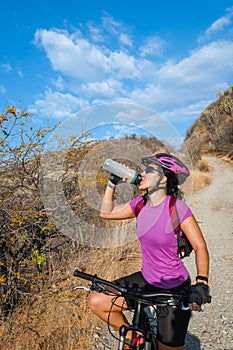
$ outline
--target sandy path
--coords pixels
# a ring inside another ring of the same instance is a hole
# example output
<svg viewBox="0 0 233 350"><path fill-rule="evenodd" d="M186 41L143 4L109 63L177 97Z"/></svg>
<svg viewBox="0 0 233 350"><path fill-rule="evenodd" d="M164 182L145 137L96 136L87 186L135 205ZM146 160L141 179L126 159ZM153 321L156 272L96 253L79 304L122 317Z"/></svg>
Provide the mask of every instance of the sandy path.
<svg viewBox="0 0 233 350"><path fill-rule="evenodd" d="M204 306L204 312L199 314L195 313L190 323L188 339L186 349L189 350L233 350L233 214L233 203L232 199L233 191L233 166L220 159L212 157L205 157L214 170L211 173L212 181L211 185L195 193L192 197L190 205L200 225L207 242L210 255L210 282L212 298L212 304ZM185 259L185 263L190 272L191 276L195 278L194 260L194 256Z"/></svg>

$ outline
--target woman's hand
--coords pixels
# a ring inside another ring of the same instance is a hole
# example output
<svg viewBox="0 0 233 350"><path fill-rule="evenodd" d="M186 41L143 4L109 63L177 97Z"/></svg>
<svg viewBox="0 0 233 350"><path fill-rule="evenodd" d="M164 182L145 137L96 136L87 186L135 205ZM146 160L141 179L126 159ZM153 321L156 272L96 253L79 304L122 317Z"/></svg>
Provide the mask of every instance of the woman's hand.
<svg viewBox="0 0 233 350"><path fill-rule="evenodd" d="M120 177L114 174L111 174L109 180L112 184L117 185L120 183L124 182L123 178Z"/></svg>
<svg viewBox="0 0 233 350"><path fill-rule="evenodd" d="M201 305L206 303L210 303L211 302L210 289L208 285L203 283L196 283L196 284L191 286L190 290L189 299L189 306L190 310L194 311L198 311L198 312L202 311Z"/></svg>

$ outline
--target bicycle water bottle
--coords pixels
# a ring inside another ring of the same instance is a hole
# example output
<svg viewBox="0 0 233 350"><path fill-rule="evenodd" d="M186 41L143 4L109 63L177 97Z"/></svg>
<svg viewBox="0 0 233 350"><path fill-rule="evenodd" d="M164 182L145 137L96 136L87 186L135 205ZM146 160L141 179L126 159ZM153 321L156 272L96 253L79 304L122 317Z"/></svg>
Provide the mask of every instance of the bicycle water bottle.
<svg viewBox="0 0 233 350"><path fill-rule="evenodd" d="M103 166L103 168L111 173L120 177L121 178L127 178L127 182L128 181L132 184L137 185L139 184L142 178L140 174L136 171L125 166L113 160L108 158L105 162Z"/></svg>

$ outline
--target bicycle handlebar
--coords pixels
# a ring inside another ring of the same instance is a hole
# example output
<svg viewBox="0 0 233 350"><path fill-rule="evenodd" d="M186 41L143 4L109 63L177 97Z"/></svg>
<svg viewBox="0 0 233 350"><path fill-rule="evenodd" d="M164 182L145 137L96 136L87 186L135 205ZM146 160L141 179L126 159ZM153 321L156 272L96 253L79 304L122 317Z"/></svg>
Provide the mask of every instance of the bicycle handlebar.
<svg viewBox="0 0 233 350"><path fill-rule="evenodd" d="M126 293L127 291L127 289L121 287L116 284L116 283L108 281L104 279L100 278L95 274L96 275L92 275L75 269L74 274L75 277L79 277L86 280L91 281L94 285L95 283L111 287L115 289L121 293Z"/></svg>
<svg viewBox="0 0 233 350"><path fill-rule="evenodd" d="M90 280L88 281L93 281L93 278L97 275L92 275L81 271L79 270L75 270L73 274L75 277L79 277L83 279Z"/></svg>
<svg viewBox="0 0 233 350"><path fill-rule="evenodd" d="M161 298L167 298L166 303L170 302L171 305L174 305L183 307L182 303L183 297L183 295L179 294L178 294L155 292L154 293L144 292L141 290L137 290L133 288L128 287L126 288L116 284L115 282L111 282L107 280L100 278L96 275L93 275L77 270L74 271L74 275L75 277L79 277L81 278L92 282L92 286L94 290L98 290L96 285L100 284L104 287L106 291L108 291L117 295L119 292L122 296L126 297L125 296L135 299L140 299L146 302L149 302L149 299L154 298L152 299ZM164 302L166 301L160 299L160 303ZM106 288L106 286L110 287L111 289ZM153 302L157 302L154 299ZM118 293L115 292L117 291Z"/></svg>

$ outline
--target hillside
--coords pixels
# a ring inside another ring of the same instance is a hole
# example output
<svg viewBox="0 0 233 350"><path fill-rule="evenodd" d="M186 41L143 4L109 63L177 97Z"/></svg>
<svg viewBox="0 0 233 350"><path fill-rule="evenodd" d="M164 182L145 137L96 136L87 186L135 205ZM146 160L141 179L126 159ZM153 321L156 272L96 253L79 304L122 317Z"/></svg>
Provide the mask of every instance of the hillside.
<svg viewBox="0 0 233 350"><path fill-rule="evenodd" d="M218 100L210 104L201 114L189 128L186 133L185 143L191 155L193 161L195 162L200 159L201 155L208 154L220 156L231 161L233 160L233 86L230 86L225 92L218 95Z"/></svg>

